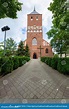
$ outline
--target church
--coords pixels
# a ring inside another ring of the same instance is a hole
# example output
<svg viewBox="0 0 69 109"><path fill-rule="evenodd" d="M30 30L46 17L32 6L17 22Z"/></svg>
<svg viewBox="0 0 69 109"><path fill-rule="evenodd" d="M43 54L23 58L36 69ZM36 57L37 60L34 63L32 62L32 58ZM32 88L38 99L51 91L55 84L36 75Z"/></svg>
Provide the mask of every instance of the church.
<svg viewBox="0 0 69 109"><path fill-rule="evenodd" d="M43 35L42 22L42 14L39 14L35 9L35 7L32 13L31 11L31 13L27 15L27 38L24 42L24 46L26 46L26 44L27 44L29 48L30 56L31 58L36 59L40 57L47 56L48 57L52 57L53 55L52 49L49 43L43 39Z"/></svg>

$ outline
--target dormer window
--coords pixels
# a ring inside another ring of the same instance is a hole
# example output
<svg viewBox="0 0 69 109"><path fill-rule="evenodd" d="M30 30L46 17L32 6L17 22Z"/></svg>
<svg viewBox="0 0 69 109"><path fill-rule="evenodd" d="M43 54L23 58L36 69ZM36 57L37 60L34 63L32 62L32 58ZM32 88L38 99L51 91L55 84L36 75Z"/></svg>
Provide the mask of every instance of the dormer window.
<svg viewBox="0 0 69 109"><path fill-rule="evenodd" d="M33 17L31 15L31 20L33 20Z"/></svg>

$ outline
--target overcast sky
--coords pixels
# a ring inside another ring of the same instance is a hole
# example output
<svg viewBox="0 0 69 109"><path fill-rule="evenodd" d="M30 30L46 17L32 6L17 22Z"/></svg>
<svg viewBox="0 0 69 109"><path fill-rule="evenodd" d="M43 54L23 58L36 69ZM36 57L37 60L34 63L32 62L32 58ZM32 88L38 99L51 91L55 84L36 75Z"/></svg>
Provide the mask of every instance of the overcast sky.
<svg viewBox="0 0 69 109"><path fill-rule="evenodd" d="M26 36L27 26L27 14L31 13L33 10L35 5L35 7L36 11L41 14L42 14L43 29L43 37L46 41L50 42L49 41L46 34L47 31L50 30L50 29L52 25L52 13L46 8L48 8L50 3L52 0L18 0L23 3L22 10L23 11L19 11L17 14L18 18L16 19L12 19L8 18L0 19L0 41L1 43L4 39L4 32L1 31L1 28L6 25L7 25L11 28L9 29L11 30L7 31L7 38L8 38L12 37L18 44L20 40L24 40L23 41L26 39L27 35Z"/></svg>

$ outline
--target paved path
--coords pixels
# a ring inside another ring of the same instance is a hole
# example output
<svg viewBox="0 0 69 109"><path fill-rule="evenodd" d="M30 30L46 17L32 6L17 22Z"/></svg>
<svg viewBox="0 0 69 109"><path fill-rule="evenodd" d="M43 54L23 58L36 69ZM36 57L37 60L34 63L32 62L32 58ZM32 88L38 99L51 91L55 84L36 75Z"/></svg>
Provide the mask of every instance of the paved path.
<svg viewBox="0 0 69 109"><path fill-rule="evenodd" d="M45 64L43 63L38 59L33 59L27 63L23 66L17 69L11 73L1 78L0 79L0 102L7 103L24 103L37 102L35 103L40 102L45 103L45 102L49 103L47 102L59 102L64 103L69 102L69 77L63 75L58 72L59 71L54 70Z"/></svg>

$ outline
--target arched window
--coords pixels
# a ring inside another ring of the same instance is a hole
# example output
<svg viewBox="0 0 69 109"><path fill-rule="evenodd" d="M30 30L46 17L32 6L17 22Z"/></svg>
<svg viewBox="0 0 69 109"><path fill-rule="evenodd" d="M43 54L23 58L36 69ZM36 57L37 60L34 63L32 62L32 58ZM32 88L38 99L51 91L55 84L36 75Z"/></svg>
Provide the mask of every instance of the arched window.
<svg viewBox="0 0 69 109"><path fill-rule="evenodd" d="M32 41L32 45L37 45L37 39L35 37Z"/></svg>
<svg viewBox="0 0 69 109"><path fill-rule="evenodd" d="M36 20L38 20L38 16L36 16Z"/></svg>
<svg viewBox="0 0 69 109"><path fill-rule="evenodd" d="M46 53L48 53L49 52L47 47L46 49Z"/></svg>
<svg viewBox="0 0 69 109"><path fill-rule="evenodd" d="M31 20L33 20L33 17L31 15Z"/></svg>

